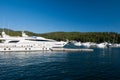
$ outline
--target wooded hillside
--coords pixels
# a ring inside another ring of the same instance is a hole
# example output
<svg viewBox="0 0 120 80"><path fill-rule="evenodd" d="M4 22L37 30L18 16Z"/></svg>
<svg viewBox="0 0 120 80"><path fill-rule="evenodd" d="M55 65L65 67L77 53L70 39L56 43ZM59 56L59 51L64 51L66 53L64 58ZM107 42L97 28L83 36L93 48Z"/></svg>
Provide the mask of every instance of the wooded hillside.
<svg viewBox="0 0 120 80"><path fill-rule="evenodd" d="M84 42L98 42L96 43L104 42L119 43L120 43L120 34L119 34L115 32L54 32L41 34L35 33L28 31L24 31L27 35L32 36L39 36L47 38L54 39L59 41L64 40L62 41L69 40L74 40ZM7 32L5 33L11 36L21 36L21 32L23 31L16 31L8 29L4 29L5 32ZM0 35L1 33L3 30L3 29L0 29Z"/></svg>

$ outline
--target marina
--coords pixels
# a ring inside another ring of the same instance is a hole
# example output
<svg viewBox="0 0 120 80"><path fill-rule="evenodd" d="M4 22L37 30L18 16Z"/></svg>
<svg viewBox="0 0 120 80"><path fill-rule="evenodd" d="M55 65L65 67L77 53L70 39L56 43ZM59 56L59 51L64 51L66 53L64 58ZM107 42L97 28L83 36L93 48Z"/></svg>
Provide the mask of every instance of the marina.
<svg viewBox="0 0 120 80"><path fill-rule="evenodd" d="M20 51L24 52L25 50L25 52L29 51L27 52L34 51L94 51L94 48L100 48L104 49L105 48L109 48L120 47L119 45L120 45L120 44L115 44L110 43L106 42L99 43L91 42L81 42L77 41L79 42L75 41L57 41L52 39L48 39L43 37L38 36L32 37L34 36L28 36L26 33L22 32L21 31L22 35L23 36L10 36L8 35L3 31L1 34L0 40L3 41L0 44L0 51L3 52L11 52L15 51L19 52ZM73 46L72 48L66 47L64 47L68 45ZM73 47L77 47L78 48L73 48Z"/></svg>
<svg viewBox="0 0 120 80"><path fill-rule="evenodd" d="M0 80L120 80L120 0L0 0Z"/></svg>

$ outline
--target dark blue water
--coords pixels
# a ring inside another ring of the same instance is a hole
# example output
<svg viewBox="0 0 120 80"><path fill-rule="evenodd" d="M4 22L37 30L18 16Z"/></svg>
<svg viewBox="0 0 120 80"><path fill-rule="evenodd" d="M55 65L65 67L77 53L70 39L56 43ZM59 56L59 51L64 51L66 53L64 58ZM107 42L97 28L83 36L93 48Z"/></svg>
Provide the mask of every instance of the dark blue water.
<svg viewBox="0 0 120 80"><path fill-rule="evenodd" d="M0 80L120 80L120 48L111 48L107 49L95 49L94 52L12 52L0 53Z"/></svg>

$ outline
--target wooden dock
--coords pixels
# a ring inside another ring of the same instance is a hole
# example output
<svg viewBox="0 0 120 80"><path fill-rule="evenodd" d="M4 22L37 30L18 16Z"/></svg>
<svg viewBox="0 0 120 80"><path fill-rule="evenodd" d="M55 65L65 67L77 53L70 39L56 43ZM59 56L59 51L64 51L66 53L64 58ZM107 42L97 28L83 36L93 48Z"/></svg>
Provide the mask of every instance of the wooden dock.
<svg viewBox="0 0 120 80"><path fill-rule="evenodd" d="M66 48L51 48L51 51L74 51L72 52L77 51L79 52L84 51L88 51L86 52L95 51L92 49L78 49Z"/></svg>

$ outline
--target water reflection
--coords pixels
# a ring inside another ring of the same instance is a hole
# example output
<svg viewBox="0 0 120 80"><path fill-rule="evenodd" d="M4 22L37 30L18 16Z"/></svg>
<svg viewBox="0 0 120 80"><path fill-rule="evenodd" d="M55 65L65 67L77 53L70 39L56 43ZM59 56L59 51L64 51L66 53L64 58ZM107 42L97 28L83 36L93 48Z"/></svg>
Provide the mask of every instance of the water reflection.
<svg viewBox="0 0 120 80"><path fill-rule="evenodd" d="M120 72L120 49L112 48L110 49L95 49L94 52L20 52L0 53L0 80L39 80L37 79L44 80L99 80L119 80L120 78L119 76Z"/></svg>
<svg viewBox="0 0 120 80"><path fill-rule="evenodd" d="M0 65L9 66L22 66L31 65L35 64L33 65L47 62L55 62L53 61L57 62L66 61L65 59L67 58L65 58L67 53L65 52L55 52L51 51L53 52L49 51L44 51L46 52L42 51L40 52L9 52L3 53L5 52L2 53L1 51L0 56Z"/></svg>

